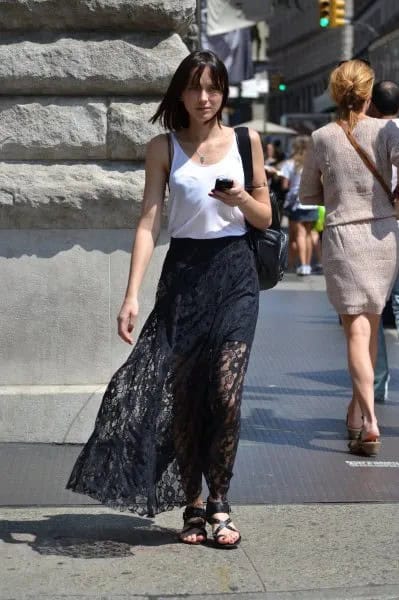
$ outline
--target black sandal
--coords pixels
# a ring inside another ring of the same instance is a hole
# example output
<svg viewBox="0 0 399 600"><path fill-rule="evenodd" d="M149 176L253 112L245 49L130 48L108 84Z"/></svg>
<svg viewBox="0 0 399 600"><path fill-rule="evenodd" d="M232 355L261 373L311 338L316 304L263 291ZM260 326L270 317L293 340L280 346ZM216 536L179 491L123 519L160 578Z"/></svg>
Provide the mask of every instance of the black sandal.
<svg viewBox="0 0 399 600"><path fill-rule="evenodd" d="M241 540L240 532L229 524L233 521L229 518L221 520L212 516L217 513L225 513L230 514L231 510L228 501L212 501L208 499L206 506L206 520L211 525L218 525L218 526L213 533L214 543L220 548L233 549L237 547ZM239 534L238 539L233 543L221 543L218 539L226 535L220 533L224 528L228 529Z"/></svg>
<svg viewBox="0 0 399 600"><path fill-rule="evenodd" d="M183 514L183 519L184 523L183 528L179 535L179 541L186 544L195 545L204 544L207 540L207 533L205 528L206 524L206 520L205 509L200 507L192 506L187 506ZM204 539L200 541L192 542L182 539L182 535L191 530L196 530L192 533L197 536L202 535Z"/></svg>

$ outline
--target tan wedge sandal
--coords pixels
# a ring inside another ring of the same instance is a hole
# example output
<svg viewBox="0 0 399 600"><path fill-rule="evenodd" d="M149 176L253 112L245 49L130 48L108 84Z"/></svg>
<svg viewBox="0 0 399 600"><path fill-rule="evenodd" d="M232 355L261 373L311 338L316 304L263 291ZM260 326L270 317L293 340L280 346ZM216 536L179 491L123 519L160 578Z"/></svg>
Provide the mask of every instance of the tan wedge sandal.
<svg viewBox="0 0 399 600"><path fill-rule="evenodd" d="M369 456L376 456L380 452L381 446L380 436L375 434L369 433L363 439L361 434L361 432L357 439L353 439L349 442L348 446L351 453L360 455Z"/></svg>

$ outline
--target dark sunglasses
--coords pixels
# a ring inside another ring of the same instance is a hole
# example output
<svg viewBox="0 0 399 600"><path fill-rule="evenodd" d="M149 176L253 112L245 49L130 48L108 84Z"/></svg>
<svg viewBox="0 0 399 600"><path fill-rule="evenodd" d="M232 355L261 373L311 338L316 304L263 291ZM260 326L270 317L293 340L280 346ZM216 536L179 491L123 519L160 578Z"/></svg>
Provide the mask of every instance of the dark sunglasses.
<svg viewBox="0 0 399 600"><path fill-rule="evenodd" d="M354 58L349 60L357 60L370 67L371 67L371 63L367 59L359 58ZM349 62L348 58L347 60L343 60L338 63L337 67L339 67L347 62Z"/></svg>

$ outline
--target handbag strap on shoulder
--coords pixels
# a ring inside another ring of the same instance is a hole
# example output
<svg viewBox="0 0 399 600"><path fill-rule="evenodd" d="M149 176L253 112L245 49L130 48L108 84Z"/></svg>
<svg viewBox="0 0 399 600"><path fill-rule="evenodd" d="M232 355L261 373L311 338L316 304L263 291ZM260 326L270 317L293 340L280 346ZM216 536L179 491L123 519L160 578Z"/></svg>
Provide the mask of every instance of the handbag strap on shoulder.
<svg viewBox="0 0 399 600"><path fill-rule="evenodd" d="M391 189L387 184L378 170L377 167L366 151L360 146L350 130L347 124L337 120L337 124L342 128L346 135L349 141L356 151L366 166L374 176L387 194L390 201L393 206L395 205L395 199Z"/></svg>
<svg viewBox="0 0 399 600"><path fill-rule="evenodd" d="M245 183L245 189L248 191L252 190L253 180L253 175L252 154L251 143L249 135L248 127L235 127L235 133L236 137L239 151L242 160L244 173Z"/></svg>
<svg viewBox="0 0 399 600"><path fill-rule="evenodd" d="M245 188L249 193L253 188L253 167L251 142L248 128L243 126L234 128L239 152L240 153L243 165L245 184ZM281 226L280 212L277 200L274 194L269 190L270 199L272 211L272 222L269 229L280 230ZM247 226L251 228L253 227L247 220Z"/></svg>

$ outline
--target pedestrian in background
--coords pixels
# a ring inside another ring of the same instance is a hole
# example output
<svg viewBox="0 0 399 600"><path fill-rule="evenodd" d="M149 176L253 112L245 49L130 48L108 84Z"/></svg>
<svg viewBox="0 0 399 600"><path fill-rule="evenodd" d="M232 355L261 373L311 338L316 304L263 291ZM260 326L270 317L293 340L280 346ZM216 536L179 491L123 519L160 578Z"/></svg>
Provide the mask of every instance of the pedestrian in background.
<svg viewBox="0 0 399 600"><path fill-rule="evenodd" d="M389 81L382 81L375 84L373 88L371 103L367 114L372 117L392 120L399 128L399 87L396 83ZM385 337L382 319L381 318L378 334L378 344L377 355L374 378L374 389L375 401L379 403L385 402L388 398L388 389L390 377ZM395 281L391 295L391 304L397 332L399 329L399 275ZM397 170L394 166L392 173L392 190L395 189L398 181L397 174Z"/></svg>
<svg viewBox="0 0 399 600"><path fill-rule="evenodd" d="M392 164L399 166L399 130L393 122L374 119L366 116L370 102L375 72L362 60L343 61L330 75L329 90L338 108L338 121L327 125L312 133L312 140L305 160L300 191L301 202L311 204L325 202L326 212L322 258L329 300L341 317L347 343L349 372L352 380L353 394L347 410L348 437L355 437L350 444L350 451L370 455L377 454L380 448L380 432L374 408L374 367L376 358L378 329L382 311L390 293L398 271L398 232L395 209L383 186L365 164L350 141L351 137L367 152L386 182L391 182Z"/></svg>
<svg viewBox="0 0 399 600"><path fill-rule="evenodd" d="M282 164L281 168L282 180L282 188L287 191L284 203L284 212L288 218L289 222L289 257L288 261L290 265L294 264L296 258L300 261L296 269L297 275L302 276L311 275L311 263L314 241L312 237L312 229L318 218L318 209L317 205L311 206L302 206L299 197L299 190L304 161L310 138L307 136L297 136L292 143L292 156Z"/></svg>
<svg viewBox="0 0 399 600"><path fill-rule="evenodd" d="M130 345L139 308L138 293L159 233L166 185L169 181L168 226L171 240L160 278L155 304L127 361L112 378L106 390L93 433L76 462L67 487L77 492L89 495L108 505L150 515L186 504L181 542L197 544L207 541L206 521L211 524L215 541L221 548L239 544L240 534L229 518L230 509L227 498L239 437L241 395L258 313L259 286L254 257L248 241L245 220L262 229L271 224L271 208L265 179L263 155L259 134L250 130L253 161L253 190L250 195L244 188L244 172L234 130L222 124L221 116L228 97L228 76L224 64L211 51L192 52L180 64L152 121L159 120L172 135L158 135L149 142L146 155L146 174L142 213L136 233L126 294L118 319L120 337ZM231 180L231 187L215 190L215 179L221 175ZM205 509L201 494L204 474L210 494Z"/></svg>
<svg viewBox="0 0 399 600"><path fill-rule="evenodd" d="M282 189L282 174L280 170L280 167L284 159L284 155L276 146L276 142L273 143L270 141L265 144L265 159L264 166L267 179L268 189L275 194L280 214L282 213L283 204L286 191Z"/></svg>

